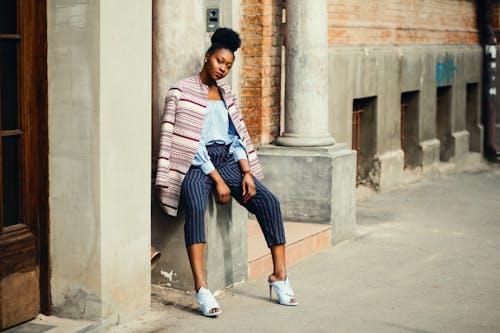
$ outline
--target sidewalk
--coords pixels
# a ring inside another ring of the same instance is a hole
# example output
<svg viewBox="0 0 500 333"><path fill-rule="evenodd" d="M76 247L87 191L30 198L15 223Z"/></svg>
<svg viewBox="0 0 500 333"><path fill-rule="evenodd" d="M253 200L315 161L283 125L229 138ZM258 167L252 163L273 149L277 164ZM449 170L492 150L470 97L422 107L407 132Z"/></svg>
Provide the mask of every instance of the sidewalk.
<svg viewBox="0 0 500 333"><path fill-rule="evenodd" d="M199 315L193 294L188 295L169 289L153 287L153 309L139 320L109 329L106 333L215 332L415 332L500 332L500 167L491 167L486 170L455 174L410 185L405 189L376 195L358 202L358 234L355 239L312 256L289 268L289 275L300 303L299 307L289 308L266 301L268 290L264 280L241 284L227 291L217 298L224 312L217 319L208 319Z"/></svg>
<svg viewBox="0 0 500 333"><path fill-rule="evenodd" d="M337 332L341 333L376 332L390 333L395 332L425 333L500 332L500 165L484 169L455 174L432 179L424 179L401 190L368 196L362 195L357 205L357 234L354 239L311 256L288 268L289 275L300 303L299 307L286 307L267 300L268 290L265 277L233 287L217 297L224 312L218 318L210 319L200 315L194 294L152 285L152 308L140 318L108 329L104 333L224 332ZM14 333L32 333L36 332L57 333L92 333L100 331L99 326L88 322L40 316L35 320L7 331Z"/></svg>

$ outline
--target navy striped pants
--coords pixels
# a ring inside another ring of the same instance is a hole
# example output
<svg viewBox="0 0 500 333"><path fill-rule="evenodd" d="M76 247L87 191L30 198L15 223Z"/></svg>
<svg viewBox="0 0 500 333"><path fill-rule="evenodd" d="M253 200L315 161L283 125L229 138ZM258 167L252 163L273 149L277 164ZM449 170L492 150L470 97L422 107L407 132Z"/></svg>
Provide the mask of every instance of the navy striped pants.
<svg viewBox="0 0 500 333"><path fill-rule="evenodd" d="M207 146L207 150L212 162L224 181L231 190L231 196L235 199L250 212L256 216L268 246L270 246L286 243L282 218L279 201L267 188L255 178L256 195L244 204L242 194L242 175L238 164L228 152L228 146L217 144ZM187 173L183 181L181 188L181 201L185 208L185 221L184 230L186 247L198 243L205 243L205 227L204 218L207 201L210 193L215 188L213 180L198 167L192 166Z"/></svg>

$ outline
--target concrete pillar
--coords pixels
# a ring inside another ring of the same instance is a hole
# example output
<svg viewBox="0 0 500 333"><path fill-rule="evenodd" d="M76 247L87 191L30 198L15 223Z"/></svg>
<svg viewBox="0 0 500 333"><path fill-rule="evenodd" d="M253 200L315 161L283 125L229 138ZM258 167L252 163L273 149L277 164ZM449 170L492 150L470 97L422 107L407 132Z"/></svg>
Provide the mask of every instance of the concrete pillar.
<svg viewBox="0 0 500 333"><path fill-rule="evenodd" d="M133 317L150 308L150 219L151 75L151 2L129 0L83 1L52 0L47 2L49 127L50 233L51 296L55 314L68 317L91 319L105 326Z"/></svg>
<svg viewBox="0 0 500 333"><path fill-rule="evenodd" d="M328 39L327 0L304 1L300 0L287 0L286 21L286 65L285 98L285 131L282 136L277 139L277 144L285 146L325 146L334 144L335 142L328 129Z"/></svg>

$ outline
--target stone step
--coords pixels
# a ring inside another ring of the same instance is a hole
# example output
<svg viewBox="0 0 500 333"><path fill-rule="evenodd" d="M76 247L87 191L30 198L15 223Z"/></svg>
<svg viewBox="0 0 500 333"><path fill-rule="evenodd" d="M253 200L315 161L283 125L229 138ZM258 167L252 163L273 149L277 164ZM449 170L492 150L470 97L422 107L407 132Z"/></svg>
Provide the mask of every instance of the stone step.
<svg viewBox="0 0 500 333"><path fill-rule="evenodd" d="M331 225L322 224L291 222L285 222L284 224L287 241L286 248L286 260L287 266L291 265L310 255L330 247ZM248 222L248 280L254 280L271 272L273 267L271 255L257 221L250 219Z"/></svg>

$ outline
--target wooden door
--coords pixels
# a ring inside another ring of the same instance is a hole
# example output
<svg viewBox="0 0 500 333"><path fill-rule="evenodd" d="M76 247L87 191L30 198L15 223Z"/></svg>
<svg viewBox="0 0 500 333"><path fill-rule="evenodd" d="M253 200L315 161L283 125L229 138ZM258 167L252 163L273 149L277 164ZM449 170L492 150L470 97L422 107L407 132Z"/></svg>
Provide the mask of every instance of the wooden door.
<svg viewBox="0 0 500 333"><path fill-rule="evenodd" d="M48 159L47 110L46 2L38 0L0 0L0 7L0 206L0 330L34 318L40 311L49 312L48 271Z"/></svg>

